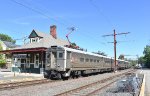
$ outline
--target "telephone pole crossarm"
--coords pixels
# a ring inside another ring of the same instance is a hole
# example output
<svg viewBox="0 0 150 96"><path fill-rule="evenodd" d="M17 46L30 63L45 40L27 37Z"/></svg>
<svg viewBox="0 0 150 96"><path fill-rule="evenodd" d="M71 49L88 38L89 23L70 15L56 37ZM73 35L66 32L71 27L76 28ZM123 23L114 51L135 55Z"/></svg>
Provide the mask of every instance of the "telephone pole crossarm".
<svg viewBox="0 0 150 96"><path fill-rule="evenodd" d="M113 36L114 36L114 34L110 34L108 35L104 35L101 37Z"/></svg>
<svg viewBox="0 0 150 96"><path fill-rule="evenodd" d="M131 33L129 32L125 32L121 33L117 33L116 35L125 35Z"/></svg>
<svg viewBox="0 0 150 96"><path fill-rule="evenodd" d="M117 35L125 35L131 33L129 32L125 32L123 33L111 34L106 35L102 35L102 37L112 36Z"/></svg>

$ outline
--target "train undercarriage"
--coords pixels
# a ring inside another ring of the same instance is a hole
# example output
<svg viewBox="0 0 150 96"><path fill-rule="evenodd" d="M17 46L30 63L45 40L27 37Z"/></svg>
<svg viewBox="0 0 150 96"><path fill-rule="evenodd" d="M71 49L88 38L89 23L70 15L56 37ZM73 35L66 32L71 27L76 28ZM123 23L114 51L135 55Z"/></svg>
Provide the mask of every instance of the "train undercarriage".
<svg viewBox="0 0 150 96"><path fill-rule="evenodd" d="M111 72L114 70L111 68L106 68L108 69L103 69L89 70L73 70L61 71L51 70L45 71L44 76L46 78L53 79L51 80L55 79L59 79L58 80L62 79L65 80L71 78L77 78L82 76L83 77L91 75L96 74L107 72Z"/></svg>

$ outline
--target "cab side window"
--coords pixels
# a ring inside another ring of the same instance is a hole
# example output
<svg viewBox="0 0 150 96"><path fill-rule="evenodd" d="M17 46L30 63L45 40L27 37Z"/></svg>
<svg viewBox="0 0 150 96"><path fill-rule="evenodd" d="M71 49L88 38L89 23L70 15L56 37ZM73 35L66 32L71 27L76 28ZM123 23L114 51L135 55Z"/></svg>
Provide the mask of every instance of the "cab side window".
<svg viewBox="0 0 150 96"><path fill-rule="evenodd" d="M63 58L63 53L59 53L59 58Z"/></svg>

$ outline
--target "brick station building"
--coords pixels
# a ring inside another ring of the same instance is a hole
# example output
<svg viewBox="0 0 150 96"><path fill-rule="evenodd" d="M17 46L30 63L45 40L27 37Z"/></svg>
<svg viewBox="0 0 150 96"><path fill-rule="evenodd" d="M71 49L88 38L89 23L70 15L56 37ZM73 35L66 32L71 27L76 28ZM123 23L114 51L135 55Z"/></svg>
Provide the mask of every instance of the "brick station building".
<svg viewBox="0 0 150 96"><path fill-rule="evenodd" d="M61 46L68 45L69 45L69 42L65 40L61 39L57 37L56 26L54 25L52 26L50 26L50 34L47 34L43 32L39 32L39 31L33 29L28 38L30 39L30 42L21 46L10 50L6 50L0 51L0 54L11 54L13 55L12 62L12 71L22 72L33 73L41 73L41 71L43 72L44 67L45 69L45 64L46 50L52 46L57 45Z"/></svg>

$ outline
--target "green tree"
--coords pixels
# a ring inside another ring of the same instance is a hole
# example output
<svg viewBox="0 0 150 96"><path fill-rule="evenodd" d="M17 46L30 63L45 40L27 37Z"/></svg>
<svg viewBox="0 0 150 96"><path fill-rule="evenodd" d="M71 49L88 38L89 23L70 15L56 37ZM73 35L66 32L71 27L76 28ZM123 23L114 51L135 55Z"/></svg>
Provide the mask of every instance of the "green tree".
<svg viewBox="0 0 150 96"><path fill-rule="evenodd" d="M144 64L145 62L145 60L143 56L142 56L138 58L138 63L140 64Z"/></svg>
<svg viewBox="0 0 150 96"><path fill-rule="evenodd" d="M71 43L72 46L77 46L76 43Z"/></svg>
<svg viewBox="0 0 150 96"><path fill-rule="evenodd" d="M125 55L121 54L118 59L124 60L124 56Z"/></svg>
<svg viewBox="0 0 150 96"><path fill-rule="evenodd" d="M2 47L0 42L0 51L4 49ZM0 54L0 59L2 59L2 54Z"/></svg>
<svg viewBox="0 0 150 96"><path fill-rule="evenodd" d="M144 49L144 53L143 51L144 57L143 58L146 66L149 68L150 68L150 46L148 44Z"/></svg>
<svg viewBox="0 0 150 96"><path fill-rule="evenodd" d="M132 59L128 60L129 61L131 66L135 67L137 63L137 60L130 60Z"/></svg>
<svg viewBox="0 0 150 96"><path fill-rule="evenodd" d="M91 52L93 53L105 56L106 56L108 55L104 53L106 52L99 51L97 52Z"/></svg>
<svg viewBox="0 0 150 96"><path fill-rule="evenodd" d="M6 60L4 59L0 59L0 67L5 67L6 65Z"/></svg>
<svg viewBox="0 0 150 96"><path fill-rule="evenodd" d="M6 61L3 57L1 53L0 56L0 67L4 67L6 65ZM0 51L3 50L2 45L1 47L1 42L0 44Z"/></svg>
<svg viewBox="0 0 150 96"><path fill-rule="evenodd" d="M9 36L5 34L0 34L0 40L5 41L16 43L16 41L14 40Z"/></svg>

